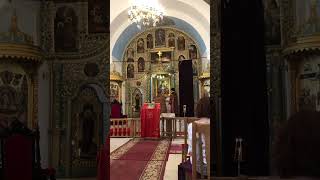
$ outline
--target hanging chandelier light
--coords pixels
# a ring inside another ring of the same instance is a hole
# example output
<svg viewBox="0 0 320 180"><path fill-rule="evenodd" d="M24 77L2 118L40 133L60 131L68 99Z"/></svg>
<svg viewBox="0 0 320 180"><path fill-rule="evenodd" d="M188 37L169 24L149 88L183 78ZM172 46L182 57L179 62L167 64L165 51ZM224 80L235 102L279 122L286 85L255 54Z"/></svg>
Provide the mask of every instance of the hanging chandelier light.
<svg viewBox="0 0 320 180"><path fill-rule="evenodd" d="M131 6L128 11L129 19L132 23L136 23L138 27L138 28L145 27L156 26L163 18L164 12L157 0L132 0Z"/></svg>

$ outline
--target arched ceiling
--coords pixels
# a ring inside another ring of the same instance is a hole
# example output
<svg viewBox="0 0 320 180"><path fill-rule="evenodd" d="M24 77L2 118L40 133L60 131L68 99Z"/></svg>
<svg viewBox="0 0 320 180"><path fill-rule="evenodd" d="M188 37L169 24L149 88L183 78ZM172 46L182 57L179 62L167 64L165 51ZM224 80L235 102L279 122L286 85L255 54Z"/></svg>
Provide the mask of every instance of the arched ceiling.
<svg viewBox="0 0 320 180"><path fill-rule="evenodd" d="M115 59L120 60L122 60L122 56L124 51L126 47L135 36L139 33L143 31L143 30L138 29L136 25L132 24L129 26L123 31L118 39L115 44L112 50L112 55ZM199 46L200 54L204 54L206 50L206 46L204 41L201 37L200 35L195 28L188 23L180 19L172 17L166 17L173 21L174 25L170 25L169 27L177 28L178 29L188 34L196 41Z"/></svg>
<svg viewBox="0 0 320 180"><path fill-rule="evenodd" d="M175 23L174 27L183 31L187 33L195 39L199 45L202 56L206 56L209 52L210 48L210 8L209 4L204 1L184 0L159 0L159 3L164 7L165 11L165 15L172 19ZM121 60L122 54L125 47L133 37L135 35L141 31L128 21L128 16L127 12L130 4L128 0L119 0L115 1L111 1L110 28L110 44L111 50L110 55L114 57L111 58L118 60Z"/></svg>

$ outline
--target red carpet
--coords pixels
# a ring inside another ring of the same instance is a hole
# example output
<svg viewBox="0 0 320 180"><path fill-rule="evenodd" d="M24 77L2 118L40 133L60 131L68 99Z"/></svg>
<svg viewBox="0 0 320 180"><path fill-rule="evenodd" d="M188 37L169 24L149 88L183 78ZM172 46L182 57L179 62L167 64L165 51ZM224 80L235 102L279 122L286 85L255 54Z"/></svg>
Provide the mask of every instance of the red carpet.
<svg viewBox="0 0 320 180"><path fill-rule="evenodd" d="M169 154L182 154L183 145L181 144L171 144Z"/></svg>
<svg viewBox="0 0 320 180"><path fill-rule="evenodd" d="M112 152L110 157L111 161L110 166L111 164L110 170L111 174L110 175L110 180L144 180L148 179L153 180L162 180L168 155L170 144L170 140L152 140L134 139L136 140L131 140L113 152Z"/></svg>

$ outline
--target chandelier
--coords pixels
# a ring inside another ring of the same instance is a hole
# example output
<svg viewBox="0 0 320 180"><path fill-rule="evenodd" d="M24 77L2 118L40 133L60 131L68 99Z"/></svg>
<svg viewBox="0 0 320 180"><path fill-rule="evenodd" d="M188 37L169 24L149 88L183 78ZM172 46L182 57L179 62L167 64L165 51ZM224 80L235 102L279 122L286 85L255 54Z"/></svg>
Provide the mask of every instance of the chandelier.
<svg viewBox="0 0 320 180"><path fill-rule="evenodd" d="M139 29L143 26L143 27L156 26L163 18L164 11L163 10L159 4L157 0L132 0L132 2L131 7L130 7L128 12L131 23L136 23Z"/></svg>

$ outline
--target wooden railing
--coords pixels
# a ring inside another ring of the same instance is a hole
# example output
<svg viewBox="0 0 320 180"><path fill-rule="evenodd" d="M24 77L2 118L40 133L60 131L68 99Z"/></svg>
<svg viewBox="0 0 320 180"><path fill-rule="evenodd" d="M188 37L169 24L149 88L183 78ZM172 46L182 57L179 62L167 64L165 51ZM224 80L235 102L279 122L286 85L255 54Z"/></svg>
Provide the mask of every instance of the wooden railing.
<svg viewBox="0 0 320 180"><path fill-rule="evenodd" d="M160 118L160 133L161 137L181 138L185 138L184 144L187 144L187 128L188 124L199 119L200 118L192 117L175 117L173 118ZM141 122L140 118L111 118L110 133L110 137L130 137L134 138L137 137L141 137ZM183 153L184 154L187 152Z"/></svg>
<svg viewBox="0 0 320 180"><path fill-rule="evenodd" d="M136 137L140 137L140 131L141 133L140 126L140 118L111 118L110 130L110 137L130 137L134 138Z"/></svg>

